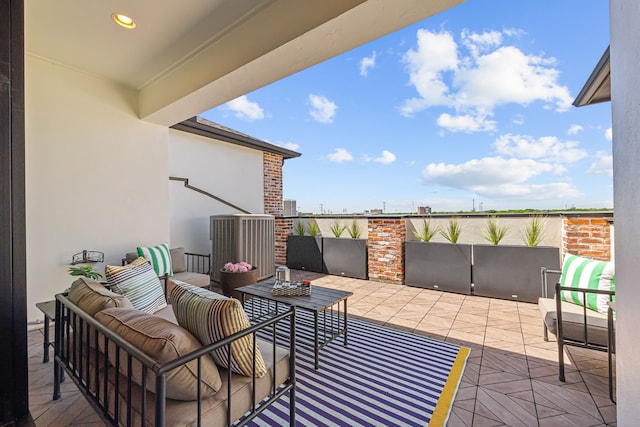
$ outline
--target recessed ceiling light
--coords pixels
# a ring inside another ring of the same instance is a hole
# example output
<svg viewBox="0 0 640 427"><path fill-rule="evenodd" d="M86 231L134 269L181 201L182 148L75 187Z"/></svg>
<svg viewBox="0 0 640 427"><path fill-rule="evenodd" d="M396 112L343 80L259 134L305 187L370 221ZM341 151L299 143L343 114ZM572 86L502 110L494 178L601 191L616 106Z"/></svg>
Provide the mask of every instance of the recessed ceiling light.
<svg viewBox="0 0 640 427"><path fill-rule="evenodd" d="M130 29L136 28L136 24L132 18L126 15L117 12L112 14L112 17L115 22L121 26Z"/></svg>

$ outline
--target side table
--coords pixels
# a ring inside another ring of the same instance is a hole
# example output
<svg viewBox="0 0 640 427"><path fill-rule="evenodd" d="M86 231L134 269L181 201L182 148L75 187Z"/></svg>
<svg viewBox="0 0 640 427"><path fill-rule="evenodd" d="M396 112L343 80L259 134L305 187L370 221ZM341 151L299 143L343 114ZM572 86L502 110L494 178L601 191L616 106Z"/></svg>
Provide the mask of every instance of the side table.
<svg viewBox="0 0 640 427"><path fill-rule="evenodd" d="M44 314L44 336L43 351L44 349L43 363L47 363L49 360L49 346L53 347L54 344L50 342L50 335L49 331L50 325L50 321L55 321L55 299L50 301L36 303L36 307Z"/></svg>

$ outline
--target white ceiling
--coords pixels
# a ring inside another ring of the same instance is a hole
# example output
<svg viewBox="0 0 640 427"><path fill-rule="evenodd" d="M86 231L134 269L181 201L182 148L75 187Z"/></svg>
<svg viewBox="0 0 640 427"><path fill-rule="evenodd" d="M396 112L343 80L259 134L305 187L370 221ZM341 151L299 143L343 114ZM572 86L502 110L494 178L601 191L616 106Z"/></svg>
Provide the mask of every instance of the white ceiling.
<svg viewBox="0 0 640 427"><path fill-rule="evenodd" d="M138 91L139 117L146 120L169 126L267 84L457 4L465 0L321 0L190 0L183 2L172 0L25 0L25 49L28 55L35 55L71 68L113 81ZM137 20L137 28L129 30L117 26L110 16L115 12L125 13Z"/></svg>

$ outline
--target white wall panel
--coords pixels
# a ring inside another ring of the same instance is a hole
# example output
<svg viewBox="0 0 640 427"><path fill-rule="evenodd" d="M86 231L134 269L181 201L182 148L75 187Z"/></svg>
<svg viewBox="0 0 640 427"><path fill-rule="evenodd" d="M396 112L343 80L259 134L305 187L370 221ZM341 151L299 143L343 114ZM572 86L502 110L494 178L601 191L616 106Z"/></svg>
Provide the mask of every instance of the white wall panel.
<svg viewBox="0 0 640 427"><path fill-rule="evenodd" d="M42 317L33 304L49 299L69 286L73 279L66 273L73 254L85 249L103 251L106 263L119 264L123 254L139 245L153 245L169 240L168 128L140 121L134 113L136 94L119 86L31 56L26 57L26 204L28 320ZM96 269L103 272L101 263Z"/></svg>

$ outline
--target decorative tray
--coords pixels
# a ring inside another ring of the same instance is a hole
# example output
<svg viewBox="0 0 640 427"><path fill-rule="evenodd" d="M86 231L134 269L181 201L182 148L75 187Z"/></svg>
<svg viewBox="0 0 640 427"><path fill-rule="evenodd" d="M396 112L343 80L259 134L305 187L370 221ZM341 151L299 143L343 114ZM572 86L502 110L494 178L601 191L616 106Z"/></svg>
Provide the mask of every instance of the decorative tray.
<svg viewBox="0 0 640 427"><path fill-rule="evenodd" d="M273 285L272 294L275 296L310 296L311 292L311 285L309 281L303 281L301 282L277 282Z"/></svg>

